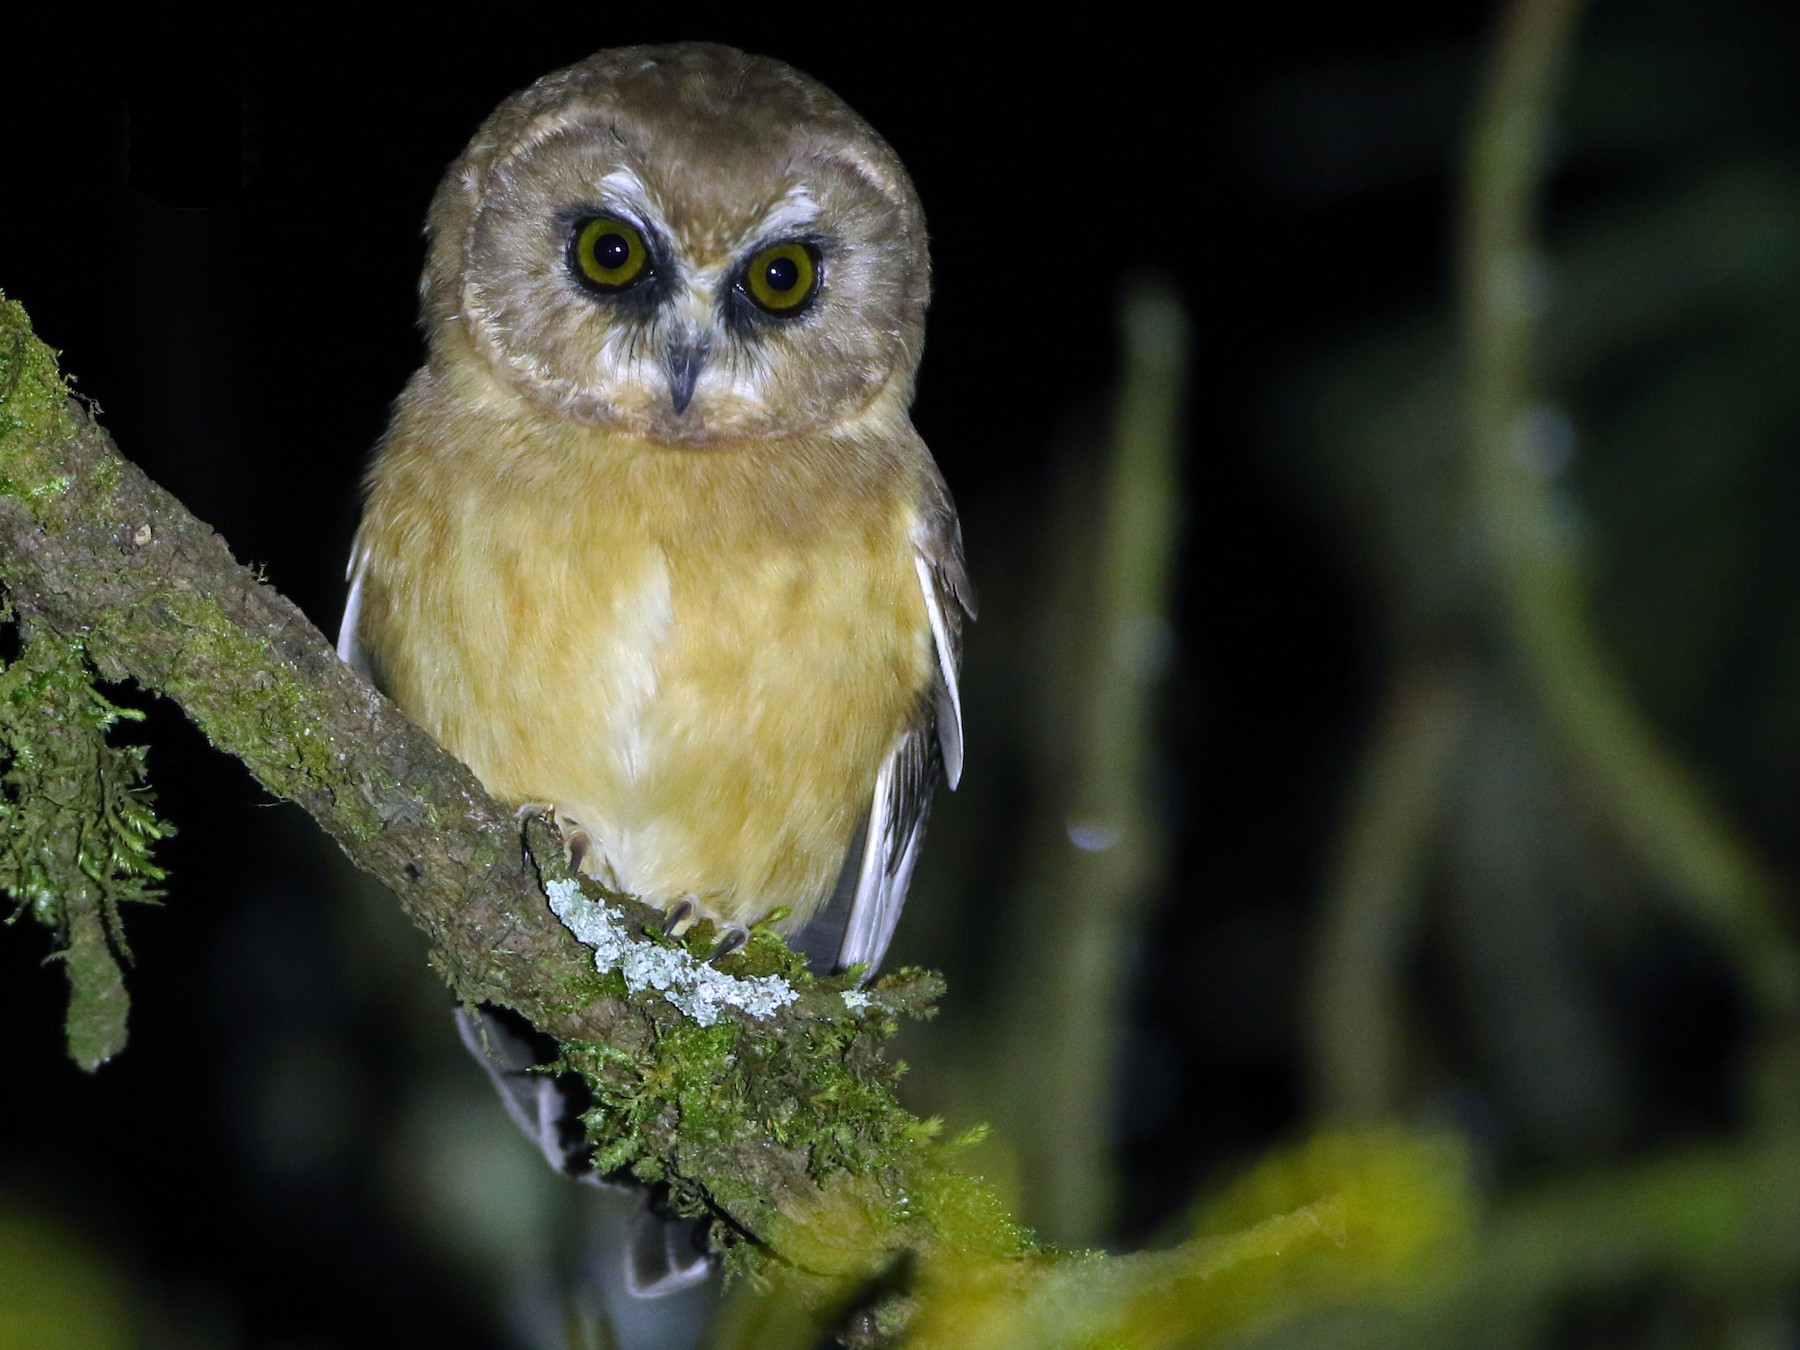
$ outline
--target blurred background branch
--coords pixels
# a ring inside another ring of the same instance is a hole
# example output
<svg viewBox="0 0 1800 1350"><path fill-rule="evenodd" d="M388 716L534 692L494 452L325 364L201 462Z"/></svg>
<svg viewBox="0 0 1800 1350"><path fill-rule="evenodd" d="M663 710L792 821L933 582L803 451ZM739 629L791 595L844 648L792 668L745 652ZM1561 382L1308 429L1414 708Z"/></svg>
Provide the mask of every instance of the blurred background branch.
<svg viewBox="0 0 1800 1350"><path fill-rule="evenodd" d="M1497 598L1516 661L1587 792L1653 883L1714 935L1767 1015L1791 1021L1800 999L1800 959L1774 876L1714 804L1700 782L1647 724L1592 633L1585 583L1562 529L1545 466L1554 462L1562 412L1540 401L1539 334L1553 272L1538 243L1536 223L1555 100L1581 8L1577 0L1535 0L1510 6L1475 115L1464 182L1461 237L1463 325L1467 348L1474 507L1492 562Z"/></svg>
<svg viewBox="0 0 1800 1350"><path fill-rule="evenodd" d="M1339 856L1326 880L1312 991L1312 1087L1316 1110L1325 1118L1371 1123L1393 1115L1404 1096L1407 1007L1403 994L1407 957L1419 937L1431 842L1444 825L1453 770L1466 750L1471 694L1459 678L1426 671L1402 673L1383 721L1376 727L1347 803Z"/></svg>
<svg viewBox="0 0 1800 1350"><path fill-rule="evenodd" d="M1152 798L1160 753L1159 694L1172 657L1171 594L1181 518L1181 405L1188 360L1187 321L1167 284L1143 279L1124 294L1119 310L1122 363L1102 453L1066 478L1057 556L1046 559L1037 591L1043 632L1036 699L1035 794L1024 836L1033 842L1006 926L1010 937L999 976L1002 1073L977 1098L983 1112L1002 1122L1019 1150L1021 1186L1034 1223L1051 1242L1081 1246L1101 1240L1115 1220L1114 1120L1131 1103L1120 1100L1118 1068L1124 1048L1128 990L1150 907L1164 884L1169 852L1167 815Z"/></svg>
<svg viewBox="0 0 1800 1350"><path fill-rule="evenodd" d="M1311 1013L1313 1101L1329 1117L1370 1120L1405 1114L1418 1104L1409 973L1428 930L1445 934L1475 995L1468 1008L1500 1071L1512 1075L1539 1148L1576 1155L1606 1147L1624 1128L1622 1066L1594 992L1573 954L1569 934L1597 878L1628 861L1647 899L1661 899L1711 937L1773 1029L1790 1023L1800 967L1776 874L1646 718L1603 648L1565 476L1575 433L1569 413L1539 392L1542 384L1574 385L1652 302L1612 269L1639 244L1600 240L1553 261L1538 242L1536 224L1553 137L1553 111L1581 6L1556 0L1507 7L1467 139L1461 236L1464 372L1413 349L1410 382L1392 407L1376 408L1368 384L1392 377L1363 366L1327 398L1357 400L1364 480L1351 486L1381 560L1392 640L1390 691L1356 775L1314 950ZM1641 286L1648 273L1640 256L1628 274Z"/></svg>

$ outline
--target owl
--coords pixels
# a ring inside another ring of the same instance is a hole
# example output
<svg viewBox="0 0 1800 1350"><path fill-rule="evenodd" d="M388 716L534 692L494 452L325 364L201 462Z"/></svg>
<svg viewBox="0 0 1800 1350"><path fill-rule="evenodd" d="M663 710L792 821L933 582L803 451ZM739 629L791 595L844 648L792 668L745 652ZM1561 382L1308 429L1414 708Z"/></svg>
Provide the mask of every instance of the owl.
<svg viewBox="0 0 1800 1350"><path fill-rule="evenodd" d="M552 807L584 872L663 909L673 929L704 916L729 935L767 923L828 970L880 963L901 911L937 777L956 783L963 759L958 673L962 621L974 613L955 512L940 474L909 418L929 287L925 225L916 192L894 151L830 91L781 63L712 44L606 50L541 80L499 106L446 174L430 208L422 304L429 358L402 392L368 478L338 649L505 801Z"/></svg>

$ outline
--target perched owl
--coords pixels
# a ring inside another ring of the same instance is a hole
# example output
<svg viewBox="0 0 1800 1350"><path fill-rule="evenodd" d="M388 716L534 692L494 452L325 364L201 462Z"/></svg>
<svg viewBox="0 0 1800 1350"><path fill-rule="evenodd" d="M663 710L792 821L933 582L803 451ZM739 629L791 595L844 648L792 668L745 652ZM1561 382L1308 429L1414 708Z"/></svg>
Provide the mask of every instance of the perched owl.
<svg viewBox="0 0 1800 1350"><path fill-rule="evenodd" d="M586 872L666 910L672 924L707 916L727 931L769 921L829 969L880 962L903 904L935 778L959 776L963 750L957 680L961 622L973 609L952 502L909 416L927 301L928 263L922 208L896 153L830 91L778 62L707 44L604 50L503 102L447 173L430 207L423 307L430 356L401 395L370 473L338 648L505 801L553 805Z"/></svg>

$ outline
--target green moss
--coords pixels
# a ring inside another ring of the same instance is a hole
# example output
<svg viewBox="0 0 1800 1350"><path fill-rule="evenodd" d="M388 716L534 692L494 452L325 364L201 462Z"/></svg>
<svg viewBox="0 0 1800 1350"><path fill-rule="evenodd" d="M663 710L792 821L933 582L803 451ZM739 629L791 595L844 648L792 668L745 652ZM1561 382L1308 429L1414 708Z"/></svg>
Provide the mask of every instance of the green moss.
<svg viewBox="0 0 1800 1350"><path fill-rule="evenodd" d="M881 1006L848 1007L841 996L846 979L815 980L798 955L769 930L757 930L740 951L718 962L720 972L738 978L778 976L792 983L800 999L775 1023L732 1016L707 1027L685 1017L654 990L628 996L617 973L600 973L600 983L565 977L552 992L552 1005L562 1009L600 998L632 1004L644 1036L631 1038L631 1052L591 1042L564 1041L562 1067L581 1073L594 1096L585 1124L601 1171L629 1170L641 1179L666 1184L677 1209L696 1214L722 1208L743 1222L753 1215L770 1216L793 1181L792 1160L797 1154L813 1181L826 1185L845 1176L868 1177L877 1194L899 1189L894 1180L913 1168L910 1152L935 1133L901 1107L894 1088L904 1067L884 1060L880 1047L897 1029L897 1019ZM704 960L718 938L704 921L675 943L655 930L656 915L622 897L590 895L617 905L642 942L678 946ZM561 847L527 827L532 854L547 878L557 873ZM936 983L914 973L906 997L927 1008ZM764 1140L782 1149L764 1165L745 1145Z"/></svg>
<svg viewBox="0 0 1800 1350"><path fill-rule="evenodd" d="M41 635L29 642L17 660L0 669L0 886L27 912L55 935L71 989L66 1032L71 1056L90 1070L124 1048L128 1006L119 962L129 958L120 912L124 904L155 899L165 873L152 860L152 845L173 830L156 817L145 781L145 747L110 745L106 734L118 721L142 716L114 705L98 691L80 645Z"/></svg>
<svg viewBox="0 0 1800 1350"><path fill-rule="evenodd" d="M1025 1256L1034 1249L1030 1234L1013 1220L995 1189L987 1181L959 1169L950 1157L955 1145L936 1148L930 1154L932 1163L916 1181L909 1200L928 1221L939 1242L939 1260L947 1255L955 1259L977 1258L999 1262Z"/></svg>
<svg viewBox="0 0 1800 1350"><path fill-rule="evenodd" d="M212 598L188 593L167 597L186 650L202 669L259 673L256 679L221 691L222 697L205 701L187 700L186 705L213 744L238 757L272 788L292 794L300 785L317 786L330 783L338 767L338 754L330 738L317 729L331 724L325 696L302 680L269 673L280 670L266 638L242 631ZM338 820L357 838L370 838L381 829L381 820L360 794L338 794L334 800Z"/></svg>
<svg viewBox="0 0 1800 1350"><path fill-rule="evenodd" d="M50 447L75 434L75 423L68 410L68 389L57 368L56 354L35 337L23 307L0 293L0 494L25 501L41 519L43 502L67 492L71 481Z"/></svg>
<svg viewBox="0 0 1800 1350"><path fill-rule="evenodd" d="M587 963L581 963L571 971L558 973L541 993L541 1000L546 1011L558 1014L574 1013L597 1003L623 1000L629 995L624 977L617 971L600 972Z"/></svg>
<svg viewBox="0 0 1800 1350"><path fill-rule="evenodd" d="M764 928L753 929L746 945L720 964L720 968L730 974L745 978L779 976L803 991L815 984L815 979L808 969L804 958L794 951L776 934Z"/></svg>
<svg viewBox="0 0 1800 1350"><path fill-rule="evenodd" d="M895 1088L905 1066L883 1059L881 1048L897 1027L886 1011L852 1010L840 998L842 980L813 980L798 957L772 934L758 933L720 968L733 976L781 975L794 981L802 999L776 1024L732 1017L706 1027L681 1016L654 991L635 996L648 1042L627 1053L605 1044L564 1042L562 1067L581 1073L595 1102L585 1119L598 1168L665 1185L675 1210L694 1215L723 1211L761 1240L727 1251L735 1273L756 1276L770 1257L828 1282L845 1274L820 1252L850 1253L846 1270L864 1274L893 1250L927 1238L930 1225L974 1212L964 1193L989 1195L983 1184L957 1174L936 1140L937 1123L918 1121L901 1106ZM797 1153L817 1187L798 1186L786 1160ZM984 1248L1013 1248L1018 1231L1008 1225ZM710 948L711 934L689 935L687 946L698 955ZM767 1158L744 1146L766 1140L785 1151ZM978 1245L956 1224L952 1225L958 1247ZM932 982L918 980L921 1004Z"/></svg>

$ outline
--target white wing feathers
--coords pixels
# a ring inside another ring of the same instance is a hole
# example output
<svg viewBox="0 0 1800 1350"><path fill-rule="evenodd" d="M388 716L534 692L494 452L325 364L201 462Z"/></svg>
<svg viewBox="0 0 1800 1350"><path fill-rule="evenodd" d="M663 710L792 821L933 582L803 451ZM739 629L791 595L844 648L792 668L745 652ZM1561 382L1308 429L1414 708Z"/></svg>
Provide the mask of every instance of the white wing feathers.
<svg viewBox="0 0 1800 1350"><path fill-rule="evenodd" d="M944 610L943 595L932 566L923 553L915 553L914 561L920 581L933 638L938 668L936 707L936 727L946 782L953 791L960 782L963 752L957 645L951 635Z"/></svg>
<svg viewBox="0 0 1800 1350"><path fill-rule="evenodd" d="M364 579L368 564L368 552L359 544L353 550L347 572L350 588L340 626L336 649L339 659L367 677L371 674L367 653L363 650L357 631L362 600Z"/></svg>
<svg viewBox="0 0 1800 1350"><path fill-rule="evenodd" d="M902 734L881 768L873 796L856 886L834 967L865 964L871 974L884 957L905 901L939 768L953 789L961 778L963 746L959 683L962 619L975 614L972 593L963 568L959 527L941 484L934 483L926 504L926 519L914 533L914 559L933 640L936 668L930 710Z"/></svg>

